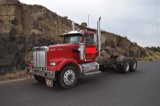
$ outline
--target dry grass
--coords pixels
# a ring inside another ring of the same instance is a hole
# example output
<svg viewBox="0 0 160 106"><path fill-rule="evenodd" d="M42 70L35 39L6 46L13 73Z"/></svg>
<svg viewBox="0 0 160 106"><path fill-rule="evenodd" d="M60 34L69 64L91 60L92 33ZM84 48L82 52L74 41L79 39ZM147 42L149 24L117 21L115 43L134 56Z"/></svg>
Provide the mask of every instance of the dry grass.
<svg viewBox="0 0 160 106"><path fill-rule="evenodd" d="M148 60L151 61L155 59L160 59L160 56L155 55L153 56L147 56L141 59L148 61Z"/></svg>
<svg viewBox="0 0 160 106"><path fill-rule="evenodd" d="M0 75L0 81L7 80L15 79L22 78L23 78L27 76L25 72L26 71L18 71L20 72L13 73L9 73L2 75Z"/></svg>
<svg viewBox="0 0 160 106"><path fill-rule="evenodd" d="M155 52L155 58L160 59L160 52Z"/></svg>
<svg viewBox="0 0 160 106"><path fill-rule="evenodd" d="M160 56L145 56L147 57L137 58L135 59L138 61L151 61L155 59L160 59Z"/></svg>
<svg viewBox="0 0 160 106"><path fill-rule="evenodd" d="M144 61L144 59L140 58L136 58L137 61Z"/></svg>
<svg viewBox="0 0 160 106"><path fill-rule="evenodd" d="M143 58L143 59L147 61L147 60L152 61L154 58L151 56L147 56Z"/></svg>

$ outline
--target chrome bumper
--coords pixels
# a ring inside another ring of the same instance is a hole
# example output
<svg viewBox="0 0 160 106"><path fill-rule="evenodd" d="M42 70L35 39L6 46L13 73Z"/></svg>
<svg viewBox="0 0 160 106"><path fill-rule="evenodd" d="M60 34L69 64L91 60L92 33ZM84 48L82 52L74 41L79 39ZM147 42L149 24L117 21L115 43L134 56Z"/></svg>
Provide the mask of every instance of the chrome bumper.
<svg viewBox="0 0 160 106"><path fill-rule="evenodd" d="M40 76L44 77L48 79L54 79L55 77L55 72L51 71L44 70L33 68L31 73L30 69L31 70L29 67L27 67L25 68L26 74L32 75L31 74Z"/></svg>

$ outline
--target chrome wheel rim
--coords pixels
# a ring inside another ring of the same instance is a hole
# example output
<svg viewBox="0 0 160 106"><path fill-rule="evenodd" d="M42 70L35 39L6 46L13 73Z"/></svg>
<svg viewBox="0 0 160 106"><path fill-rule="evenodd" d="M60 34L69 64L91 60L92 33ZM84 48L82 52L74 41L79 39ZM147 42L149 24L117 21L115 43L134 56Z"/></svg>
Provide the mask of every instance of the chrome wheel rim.
<svg viewBox="0 0 160 106"><path fill-rule="evenodd" d="M129 69L129 64L130 63L126 62L126 70L128 73Z"/></svg>
<svg viewBox="0 0 160 106"><path fill-rule="evenodd" d="M133 69L136 69L136 62L134 61L133 65Z"/></svg>
<svg viewBox="0 0 160 106"><path fill-rule="evenodd" d="M64 82L66 85L70 85L74 83L75 79L75 74L73 70L68 70L64 73L63 80L64 78Z"/></svg>

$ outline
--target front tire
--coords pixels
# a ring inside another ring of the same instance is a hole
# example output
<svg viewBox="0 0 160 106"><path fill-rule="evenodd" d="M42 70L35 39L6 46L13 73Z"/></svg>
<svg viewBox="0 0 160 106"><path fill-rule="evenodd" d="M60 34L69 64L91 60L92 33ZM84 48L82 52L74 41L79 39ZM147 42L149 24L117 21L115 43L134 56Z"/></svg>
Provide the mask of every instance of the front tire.
<svg viewBox="0 0 160 106"><path fill-rule="evenodd" d="M39 82L45 84L45 78L42 77L37 75L34 75L34 78Z"/></svg>
<svg viewBox="0 0 160 106"><path fill-rule="evenodd" d="M70 66L65 66L62 70L59 75L59 83L61 87L65 89L69 89L75 86L77 82L78 78L78 73L75 68L76 67Z"/></svg>

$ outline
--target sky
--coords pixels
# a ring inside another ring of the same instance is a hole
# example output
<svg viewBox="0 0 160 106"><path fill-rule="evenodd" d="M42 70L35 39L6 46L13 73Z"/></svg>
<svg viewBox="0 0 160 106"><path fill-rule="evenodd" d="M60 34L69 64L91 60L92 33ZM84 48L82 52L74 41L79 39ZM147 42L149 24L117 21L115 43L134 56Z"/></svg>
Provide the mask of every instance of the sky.
<svg viewBox="0 0 160 106"><path fill-rule="evenodd" d="M83 23L84 22L88 23L88 17L89 15L89 27L92 28L96 28L97 26L97 21L100 16L101 16L101 29L110 32L117 34L121 36L127 36L128 39L133 42L137 42L137 44L143 47L150 46L148 47L155 46L160 46L160 0L18 0L21 2L26 4L30 4L34 5L35 4L45 6L45 7L61 16L66 16L71 20L79 24Z"/></svg>

